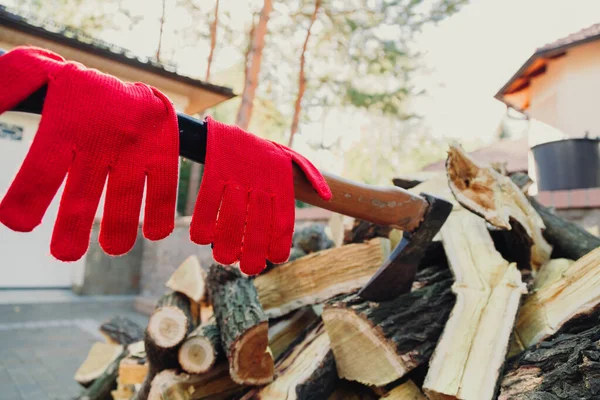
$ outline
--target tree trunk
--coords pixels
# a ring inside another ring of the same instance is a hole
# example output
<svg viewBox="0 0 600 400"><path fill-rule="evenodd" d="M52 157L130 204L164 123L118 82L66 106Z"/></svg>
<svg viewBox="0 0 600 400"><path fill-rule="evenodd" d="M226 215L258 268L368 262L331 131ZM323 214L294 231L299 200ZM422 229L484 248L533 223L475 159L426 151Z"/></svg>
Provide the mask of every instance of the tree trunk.
<svg viewBox="0 0 600 400"><path fill-rule="evenodd" d="M161 62L161 58L160 56L162 44L163 35L163 31L165 19L166 9L166 0L162 0L162 11L160 21L159 39L155 56L156 56L156 61Z"/></svg>
<svg viewBox="0 0 600 400"><path fill-rule="evenodd" d="M213 304L214 313L221 335L221 341L229 360L231 377L236 383L259 385L273 381L273 359L268 346L268 324L267 317L258 299L257 293L252 281L242 276L240 272L234 267L215 264L210 268L209 279L210 297Z"/></svg>
<svg viewBox="0 0 600 400"><path fill-rule="evenodd" d="M246 59L245 80L241 103L238 112L236 120L236 124L243 129L247 130L251 119L256 91L258 85L261 66L262 55L264 47L267 30L267 26L272 8L272 0L264 0L264 3L257 26L252 29L251 43L250 50Z"/></svg>
<svg viewBox="0 0 600 400"><path fill-rule="evenodd" d="M192 215L194 210L195 203L199 189L200 181L204 167L204 165L202 164L191 162L190 173L188 185L188 190L185 209L185 215ZM219 17L219 0L216 0L215 5L215 15L210 27L210 48L207 62L207 66L205 76L205 81L210 82L211 70L216 44L217 32Z"/></svg>
<svg viewBox="0 0 600 400"><path fill-rule="evenodd" d="M311 35L311 29L316 19L321 4L321 0L315 0L315 5L314 10L311 16L304 43L303 45L300 59L299 84L297 97L295 102L293 118L292 124L290 132L290 137L288 143L288 147L292 147L294 136L296 133L298 128L301 108L302 99L306 89L305 66L307 46Z"/></svg>
<svg viewBox="0 0 600 400"><path fill-rule="evenodd" d="M501 387L499 400L548 400L571 399L591 400L600 398L600 324L576 334L560 334L552 337L536 346L524 351L515 358L508 361Z"/></svg>
<svg viewBox="0 0 600 400"><path fill-rule="evenodd" d="M220 333L215 321L210 322L199 326L189 335L180 348L178 354L179 363L184 371L191 373L197 374L206 372L214 366L222 351L221 346Z"/></svg>
<svg viewBox="0 0 600 400"><path fill-rule="evenodd" d="M352 244L313 253L291 262L276 267L254 279L254 284L258 293L259 299L267 314L271 318L281 316L307 305L323 302L339 294L350 293L359 289L369 280L390 254L389 240L382 238L377 238L366 243Z"/></svg>

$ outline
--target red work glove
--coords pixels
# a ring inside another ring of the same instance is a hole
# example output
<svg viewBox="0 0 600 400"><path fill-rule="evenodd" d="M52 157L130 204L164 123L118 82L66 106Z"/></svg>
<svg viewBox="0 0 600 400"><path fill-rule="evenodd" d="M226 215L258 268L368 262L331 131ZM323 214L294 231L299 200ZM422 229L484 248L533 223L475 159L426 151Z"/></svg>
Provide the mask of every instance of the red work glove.
<svg viewBox="0 0 600 400"><path fill-rule="evenodd" d="M300 167L321 198L328 200L332 197L328 185L317 169L305 158L285 146L260 138L237 127L217 122L208 116L206 163L203 177L195 207L190 230L191 240L199 244L213 244L213 258L221 264L232 264L239 260L241 269L245 274L256 275L265 268L267 259L274 263L284 263L289 256L295 220L295 206L292 161Z"/></svg>
<svg viewBox="0 0 600 400"><path fill-rule="evenodd" d="M108 175L107 189L99 240L102 247L109 255L120 255L130 250L136 239L141 205L146 179L147 185L145 216L143 231L146 237L153 240L164 238L173 230L178 170L178 131L176 115L170 101L157 90L141 83L124 83L114 77L72 62L66 62L60 56L42 49L21 47L0 57L0 113L9 110L46 83L48 88L39 128L23 164L0 205L0 222L13 230L23 232L31 231L38 225L64 179L68 175L51 241L51 252L58 260L73 261L81 258L88 248L93 220Z"/></svg>

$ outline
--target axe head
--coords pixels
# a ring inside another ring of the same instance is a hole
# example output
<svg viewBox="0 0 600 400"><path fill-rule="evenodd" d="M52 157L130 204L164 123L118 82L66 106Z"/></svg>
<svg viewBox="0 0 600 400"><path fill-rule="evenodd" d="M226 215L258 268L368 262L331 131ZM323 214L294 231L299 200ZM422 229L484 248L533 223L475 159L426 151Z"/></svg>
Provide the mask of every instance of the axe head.
<svg viewBox="0 0 600 400"><path fill-rule="evenodd" d="M381 302L391 300L402 294L410 291L418 266L428 245L439 231L446 220L452 209L452 204L445 200L426 194L420 194L427 200L429 206L419 227L412 232L404 232L401 242L396 247L386 261L364 287L359 291L358 295L365 300Z"/></svg>

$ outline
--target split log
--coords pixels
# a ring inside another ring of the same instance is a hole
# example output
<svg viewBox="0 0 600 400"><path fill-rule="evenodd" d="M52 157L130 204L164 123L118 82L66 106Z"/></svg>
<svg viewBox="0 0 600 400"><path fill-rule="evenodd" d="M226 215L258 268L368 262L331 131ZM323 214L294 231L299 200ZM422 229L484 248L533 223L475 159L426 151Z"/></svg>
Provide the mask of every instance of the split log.
<svg viewBox="0 0 600 400"><path fill-rule="evenodd" d="M157 303L156 309L150 318L144 337L144 343L149 365L149 371L140 389L136 395L136 399L143 400L147 398L153 378L161 371L179 367L177 356L179 346L193 327L193 320L190 309L190 301L188 297L178 292L169 292L161 297Z"/></svg>
<svg viewBox="0 0 600 400"><path fill-rule="evenodd" d="M146 360L131 356L126 356L119 364L118 374L119 378L119 383L122 385L133 385L142 384L147 374L149 369Z"/></svg>
<svg viewBox="0 0 600 400"><path fill-rule="evenodd" d="M114 361L112 361L100 376L94 380L93 384L81 393L77 398L79 400L102 400L109 399L112 391L116 388L117 384L118 370L120 361L126 356L127 352L123 350Z"/></svg>
<svg viewBox="0 0 600 400"><path fill-rule="evenodd" d="M534 292L539 290L561 279L574 262L575 261L567 259L561 258L559 259L552 259L547 263L543 267L536 276L533 282L532 288Z"/></svg>
<svg viewBox="0 0 600 400"><path fill-rule="evenodd" d="M275 379L269 384L261 388L252 389L241 400L259 399L264 400L277 400L281 399L294 400L324 399L333 393L337 379L335 364L328 336L320 321L304 332L278 362L275 369Z"/></svg>
<svg viewBox="0 0 600 400"><path fill-rule="evenodd" d="M459 203L476 214L481 216L494 226L506 230L513 230L518 239L514 243L520 243L526 253L525 258L530 260L531 267L535 272L550 259L552 247L545 239L541 232L545 229L544 222L523 193L510 178L502 175L490 167L482 167L469 157L459 145L450 145L446 166L450 189ZM521 259L522 255L516 258Z"/></svg>
<svg viewBox="0 0 600 400"><path fill-rule="evenodd" d="M508 361L501 387L499 400L535 400L573 399L590 400L600 398L600 324L577 334L559 334L552 337L536 346L526 350L515 358Z"/></svg>
<svg viewBox="0 0 600 400"><path fill-rule="evenodd" d="M267 315L271 318L281 316L304 306L322 302L339 294L352 292L362 287L378 269L390 253L389 240L382 238L377 238L365 243L347 245L310 254L287 264L283 264L257 277L254 281L259 299Z"/></svg>
<svg viewBox="0 0 600 400"><path fill-rule="evenodd" d="M156 375L152 383L150 391L148 396L148 400L197 400L210 398L212 400L230 399L234 395L244 390L244 387L234 382L230 376L227 363L223 362L204 374L193 374L179 373L175 370L165 370Z"/></svg>
<svg viewBox="0 0 600 400"><path fill-rule="evenodd" d="M313 323L318 320L318 316L311 307L305 307L282 318L269 325L269 346L272 352L274 360L277 360L302 333Z"/></svg>
<svg viewBox="0 0 600 400"><path fill-rule="evenodd" d="M121 348L121 352L105 369L102 374L95 379L93 383L78 396L78 399L85 400L101 400L109 397L111 393L117 386L118 368L121 360L125 358L129 353L129 349L132 344L125 347L126 342L137 342L142 340L141 329L133 326L134 322L130 321L127 323L128 329L124 330L128 334L116 334L112 336L116 342L122 340L123 342L116 345ZM119 331L114 329L114 332ZM106 354L110 353L108 350Z"/></svg>
<svg viewBox="0 0 600 400"><path fill-rule="evenodd" d="M428 362L454 303L454 296L451 291L452 280L446 274L446 279L412 292L403 295L391 301L379 303L365 301L356 295L351 295L331 300L325 307L322 315L336 361L338 375L342 378L370 385L382 386L394 381L403 376L415 367Z"/></svg>
<svg viewBox="0 0 600 400"><path fill-rule="evenodd" d="M322 224L312 224L299 230L294 233L292 243L294 248L302 250L305 254L309 254L315 252L327 249L334 247L334 243L325 232L325 226Z"/></svg>
<svg viewBox="0 0 600 400"><path fill-rule="evenodd" d="M120 357L124 350L123 346L118 344L97 342L91 348L87 357L75 373L74 379L83 386L85 387L89 386L92 382L101 376L104 372L116 359Z"/></svg>
<svg viewBox="0 0 600 400"><path fill-rule="evenodd" d="M578 260L567 269L558 280L551 280L527 298L520 310L515 329L515 340L517 348L511 350L513 353L538 343L556 332L566 323L574 318L591 314L599 308L600 300L600 246Z"/></svg>
<svg viewBox="0 0 600 400"><path fill-rule="evenodd" d="M493 398L495 388L504 360L521 296L527 291L515 264L509 264L497 251L486 227L484 220L464 209L452 212L441 229L442 240L455 280L452 290L456 295L456 303L431 359L430 366L422 389L430 400L443 399L487 400Z"/></svg>
<svg viewBox="0 0 600 400"><path fill-rule="evenodd" d="M213 320L197 327L185 340L179 349L178 356L179 363L184 371L195 374L204 373L214 366L219 356L221 349L220 333L215 321Z"/></svg>
<svg viewBox="0 0 600 400"><path fill-rule="evenodd" d="M100 332L106 337L109 342L116 343L124 345L128 345L138 341L143 337L143 329L135 322L125 317L117 316L104 323L100 327Z"/></svg>
<svg viewBox="0 0 600 400"><path fill-rule="evenodd" d="M397 386L380 399L391 400L428 400L423 393L416 385L412 380L408 380Z"/></svg>
<svg viewBox="0 0 600 400"><path fill-rule="evenodd" d="M215 317L220 331L221 340L229 361L231 378L237 383L259 385L271 382L273 378L274 368L273 358L268 346L268 323L266 314L258 300L257 291L252 280L242 276L240 272L234 267L215 264L211 267L208 279ZM272 271L278 271L286 266L280 266Z"/></svg>
<svg viewBox="0 0 600 400"><path fill-rule="evenodd" d="M206 281L206 274L201 266L197 256L193 255L185 260L174 272L166 283L166 286L172 290L186 295L191 300L196 303L200 303L204 298L206 290L205 279Z"/></svg>

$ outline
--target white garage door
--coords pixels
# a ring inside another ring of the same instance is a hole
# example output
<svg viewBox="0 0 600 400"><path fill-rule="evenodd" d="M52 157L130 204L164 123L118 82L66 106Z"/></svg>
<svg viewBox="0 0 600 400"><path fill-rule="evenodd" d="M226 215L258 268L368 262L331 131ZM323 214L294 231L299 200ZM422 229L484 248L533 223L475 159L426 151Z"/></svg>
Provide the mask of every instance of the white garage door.
<svg viewBox="0 0 600 400"><path fill-rule="evenodd" d="M60 199L60 193L55 198L44 218L43 223L30 233L20 233L14 232L0 224L0 288L65 287L70 287L72 282L71 275L76 268L81 268L82 260L74 263L64 263L56 260L49 254L49 243ZM39 116L30 114L9 112L0 116L0 198L4 196L13 178L21 164L31 143L39 122Z"/></svg>

